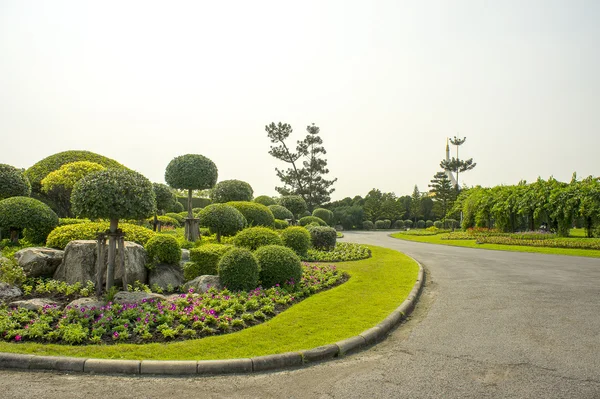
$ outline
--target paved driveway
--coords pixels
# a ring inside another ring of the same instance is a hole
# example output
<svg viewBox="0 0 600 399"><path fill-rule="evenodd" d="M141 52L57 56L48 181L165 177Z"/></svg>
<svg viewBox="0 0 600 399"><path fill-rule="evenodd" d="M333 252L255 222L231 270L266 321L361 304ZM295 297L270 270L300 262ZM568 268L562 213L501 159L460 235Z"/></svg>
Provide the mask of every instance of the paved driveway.
<svg viewBox="0 0 600 399"><path fill-rule="evenodd" d="M296 370L245 376L198 378L132 378L47 372L33 373L14 371L0 371L0 398L167 398L171 397L206 398L238 397L261 398L580 398L600 398L600 259L492 251L433 245L396 240L380 232L359 233L347 232L344 240L378 245L399 250L419 260L428 272L428 282L417 308L408 322L391 333L387 340L364 352L339 360Z"/></svg>

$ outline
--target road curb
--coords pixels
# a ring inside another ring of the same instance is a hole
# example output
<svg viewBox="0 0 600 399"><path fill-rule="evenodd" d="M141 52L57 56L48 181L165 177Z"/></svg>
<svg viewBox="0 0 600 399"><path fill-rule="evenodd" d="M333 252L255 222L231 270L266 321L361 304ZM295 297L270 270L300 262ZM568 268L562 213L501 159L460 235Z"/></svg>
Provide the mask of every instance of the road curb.
<svg viewBox="0 0 600 399"><path fill-rule="evenodd" d="M50 370L99 374L155 375L207 375L246 374L291 368L344 356L374 345L387 337L388 333L410 314L414 308L423 286L425 277L424 270L421 264L415 260L419 267L418 277L406 300L380 323L356 336L331 344L307 350L249 358L237 359L191 361L128 360L112 359L91 359L67 357L42 356L0 352L0 369Z"/></svg>

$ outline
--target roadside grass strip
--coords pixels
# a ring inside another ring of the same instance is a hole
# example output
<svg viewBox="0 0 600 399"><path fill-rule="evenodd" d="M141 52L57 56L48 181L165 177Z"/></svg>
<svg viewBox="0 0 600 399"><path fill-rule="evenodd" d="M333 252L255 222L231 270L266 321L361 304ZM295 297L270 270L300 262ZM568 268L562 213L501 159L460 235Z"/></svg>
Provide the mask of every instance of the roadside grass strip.
<svg viewBox="0 0 600 399"><path fill-rule="evenodd" d="M410 235L399 233L393 233L391 237L409 241L452 246L482 249L507 251L548 254L600 258L600 250L588 249L565 248L539 247L520 245L493 244L485 243L481 244L477 243L475 238L469 240L465 239L452 240L450 239L443 239L443 235L424 236Z"/></svg>
<svg viewBox="0 0 600 399"><path fill-rule="evenodd" d="M414 260L396 251L369 245L373 257L364 260L336 263L337 269L347 272L350 277L346 283L312 296L293 306L265 323L230 334L170 343L99 345L87 345L73 346L53 344L0 342L0 351L45 356L63 356L93 358L148 360L212 360L253 357L309 349L329 344L358 335L382 321L406 299L417 280L419 267Z"/></svg>

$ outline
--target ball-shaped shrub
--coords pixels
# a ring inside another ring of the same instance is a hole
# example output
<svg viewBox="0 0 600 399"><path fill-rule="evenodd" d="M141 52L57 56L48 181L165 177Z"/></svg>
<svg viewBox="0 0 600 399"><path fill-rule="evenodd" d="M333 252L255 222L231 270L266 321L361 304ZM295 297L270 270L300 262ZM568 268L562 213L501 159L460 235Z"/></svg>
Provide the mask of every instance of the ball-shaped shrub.
<svg viewBox="0 0 600 399"><path fill-rule="evenodd" d="M443 223L439 220L434 222L434 227L438 228L436 229L441 229L443 227Z"/></svg>
<svg viewBox="0 0 600 399"><path fill-rule="evenodd" d="M244 216L247 222L248 226L264 226L271 227L275 218L270 209L266 206L257 203L245 201L233 201L226 204L235 207Z"/></svg>
<svg viewBox="0 0 600 399"><path fill-rule="evenodd" d="M34 243L44 243L48 235L59 223L58 217L54 211L41 201L28 197L17 196L8 198L0 201L0 229L4 231L19 232L24 231L25 237Z"/></svg>
<svg viewBox="0 0 600 399"><path fill-rule="evenodd" d="M277 201L278 204L283 206L292 212L295 219L301 214L307 210L307 205L305 200L301 196L295 195L291 195L285 196L280 197Z"/></svg>
<svg viewBox="0 0 600 399"><path fill-rule="evenodd" d="M158 211L165 211L170 210L174 207L177 202L177 198L175 194L170 187L164 184L157 183L153 183L153 188L156 198L156 207Z"/></svg>
<svg viewBox="0 0 600 399"><path fill-rule="evenodd" d="M184 278L188 281L202 275L218 275L218 264L223 255L234 247L230 245L214 244L205 244L191 249L190 250L190 262L187 262L184 268Z"/></svg>
<svg viewBox="0 0 600 399"><path fill-rule="evenodd" d="M20 196L27 197L31 194L31 186L23 171L7 164L0 164L0 200L12 197Z"/></svg>
<svg viewBox="0 0 600 399"><path fill-rule="evenodd" d="M212 188L216 184L218 176L218 171L216 165L209 159L202 155L196 154L187 154L174 158L168 165L165 172L165 180L169 186L178 189L186 189L199 190Z"/></svg>
<svg viewBox="0 0 600 399"><path fill-rule="evenodd" d="M220 182L211 190L210 197L213 203L224 203L232 201L251 201L253 197L253 188L246 182L238 180L226 180Z"/></svg>
<svg viewBox="0 0 600 399"><path fill-rule="evenodd" d="M298 224L301 226L305 226L312 223L316 223L321 226L327 226L327 223L323 220L317 217L313 216L305 216L300 219L299 218Z"/></svg>
<svg viewBox="0 0 600 399"><path fill-rule="evenodd" d="M292 219L294 218L292 212L290 211L286 208L280 205L271 205L267 207L272 211L272 212L275 218L281 220Z"/></svg>
<svg viewBox="0 0 600 399"><path fill-rule="evenodd" d="M385 229L385 226L386 224L384 220L379 220L375 221L375 228L378 229Z"/></svg>
<svg viewBox="0 0 600 399"><path fill-rule="evenodd" d="M173 265L177 265L181 259L181 248L176 238L169 235L158 234L148 240L145 246L148 258L147 267L151 268L157 264L161 263Z"/></svg>
<svg viewBox="0 0 600 399"><path fill-rule="evenodd" d="M185 209L183 205L178 201L177 201L173 203L171 208L169 209L168 210L173 213L180 213L184 212ZM187 212L186 213L187 215Z"/></svg>
<svg viewBox="0 0 600 399"><path fill-rule="evenodd" d="M170 212L169 212L164 215L165 216L166 216L176 220L177 220L181 226L184 222L185 218L178 213Z"/></svg>
<svg viewBox="0 0 600 399"><path fill-rule="evenodd" d="M404 227L407 228L411 228L413 225L413 221L408 219L404 221Z"/></svg>
<svg viewBox="0 0 600 399"><path fill-rule="evenodd" d="M201 210L198 214L200 221L200 226L209 228L210 232L217 235L217 241L221 241L221 236L230 236L235 234L246 226L246 220L242 214L242 213L232 206L225 204L219 203L209 205Z"/></svg>
<svg viewBox="0 0 600 399"><path fill-rule="evenodd" d="M254 255L248 249L242 248L233 248L223 255L218 264L218 273L222 285L227 288L234 291L249 291L254 289L258 286L259 276L259 265Z"/></svg>
<svg viewBox="0 0 600 399"><path fill-rule="evenodd" d="M280 230L287 228L289 225L288 221L284 220L275 219L273 225L275 229Z"/></svg>
<svg viewBox="0 0 600 399"><path fill-rule="evenodd" d="M112 220L125 219L143 219L151 215L155 210L155 196L152 183L146 178L140 174L130 170L107 169L89 174L76 183L71 196L72 208L76 215L96 219L108 219Z"/></svg>
<svg viewBox="0 0 600 399"><path fill-rule="evenodd" d="M75 240L95 240L98 233L107 231L110 225L109 222L88 222L72 224L57 227L51 231L47 238L46 245L51 248L64 249L69 242ZM123 231L125 240L135 242L143 246L145 246L149 239L156 235L153 231L141 226L125 223L120 223L119 228Z"/></svg>
<svg viewBox="0 0 600 399"><path fill-rule="evenodd" d="M434 222L430 220L427 220L425 223L425 227L428 228L434 226Z"/></svg>
<svg viewBox="0 0 600 399"><path fill-rule="evenodd" d="M330 225L333 221L334 216L332 211L322 208L317 208L312 212L312 216L318 217L327 223L327 225Z"/></svg>
<svg viewBox="0 0 600 399"><path fill-rule="evenodd" d="M41 181L50 173L58 169L65 164L81 161L87 161L97 163L107 168L126 169L126 167L114 160L92 152L86 151L71 150L54 154L38 162L25 171L25 173L32 185L32 191L40 193L41 187Z"/></svg>
<svg viewBox="0 0 600 399"><path fill-rule="evenodd" d="M266 206L273 205L277 204L276 203L276 202L272 197L264 195L263 195L256 197L254 200L254 202L259 203Z"/></svg>
<svg viewBox="0 0 600 399"><path fill-rule="evenodd" d="M416 226L417 228L421 229L425 228L426 223L425 222L424 220L418 220Z"/></svg>
<svg viewBox="0 0 600 399"><path fill-rule="evenodd" d="M284 246L288 247L295 251L298 255L302 256L306 254L311 244L311 235L307 229L303 227L297 226L292 226L285 229L281 232L281 237Z"/></svg>
<svg viewBox="0 0 600 399"><path fill-rule="evenodd" d="M275 231L265 227L250 227L239 232L233 239L233 244L237 247L242 247L254 250L262 246L269 245L283 245L282 239L280 237Z"/></svg>
<svg viewBox="0 0 600 399"><path fill-rule="evenodd" d="M399 229L403 229L405 226L405 224L403 220L396 220L394 223L394 228Z"/></svg>
<svg viewBox="0 0 600 399"><path fill-rule="evenodd" d="M78 161L65 164L58 169L49 173L41 182L41 191L47 194L59 190L71 191L76 183L88 174L106 169L105 167L97 163L88 161Z"/></svg>
<svg viewBox="0 0 600 399"><path fill-rule="evenodd" d="M363 229L368 231L373 229L374 227L374 225L372 221L366 220L367 221L363 221L362 224Z"/></svg>
<svg viewBox="0 0 600 399"><path fill-rule="evenodd" d="M335 248L337 237L337 233L335 229L331 227L325 226L317 226L319 227L314 227L309 230L311 237L312 245L315 249L327 251L333 250Z"/></svg>
<svg viewBox="0 0 600 399"><path fill-rule="evenodd" d="M278 284L281 285L287 284L294 285L300 282L302 275L302 270L301 261L297 254L291 249L283 246L273 245L260 247L254 254L258 262L260 273L260 279L262 287L272 287Z"/></svg>

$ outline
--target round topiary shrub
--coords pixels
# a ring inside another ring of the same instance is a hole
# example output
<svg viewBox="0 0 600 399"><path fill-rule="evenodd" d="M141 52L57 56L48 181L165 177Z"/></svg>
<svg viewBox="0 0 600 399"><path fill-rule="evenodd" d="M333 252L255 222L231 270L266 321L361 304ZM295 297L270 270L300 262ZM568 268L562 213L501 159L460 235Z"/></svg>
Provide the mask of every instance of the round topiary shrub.
<svg viewBox="0 0 600 399"><path fill-rule="evenodd" d="M394 228L399 229L403 229L405 225L404 221L402 220L396 220L394 223Z"/></svg>
<svg viewBox="0 0 600 399"><path fill-rule="evenodd" d="M176 220L177 220L181 226L184 222L185 218L178 213L170 212L169 212L164 215L165 216L166 216Z"/></svg>
<svg viewBox="0 0 600 399"><path fill-rule="evenodd" d="M444 224L440 221L436 221L432 224L438 229L441 229L443 225Z"/></svg>
<svg viewBox="0 0 600 399"><path fill-rule="evenodd" d="M177 202L173 203L172 207L169 209L168 210L173 213L179 213L177 214L184 212L185 209L184 208L183 203L182 205L179 201L175 201ZM187 215L187 212L186 213Z"/></svg>
<svg viewBox="0 0 600 399"><path fill-rule="evenodd" d="M373 229L374 227L374 225L372 221L366 220L367 221L363 221L362 224L363 229L368 231Z"/></svg>
<svg viewBox="0 0 600 399"><path fill-rule="evenodd" d="M51 231L47 238L46 245L51 248L64 249L70 241L79 240L95 240L98 233L107 231L110 225L109 222L88 222L72 224L57 227ZM123 231L125 240L135 242L143 246L145 246L149 239L153 237L156 233L144 227L126 223L120 223L119 228Z"/></svg>
<svg viewBox="0 0 600 399"><path fill-rule="evenodd" d="M226 180L220 182L211 190L210 197L213 203L224 203L234 201L251 201L253 196L253 188L246 182L238 180Z"/></svg>
<svg viewBox="0 0 600 399"><path fill-rule="evenodd" d="M404 227L407 228L411 228L413 225L413 221L408 219L404 221Z"/></svg>
<svg viewBox="0 0 600 399"><path fill-rule="evenodd" d="M428 228L434 226L434 222L430 220L427 220L425 223L425 227Z"/></svg>
<svg viewBox="0 0 600 399"><path fill-rule="evenodd" d="M210 159L198 154L187 154L181 156L175 157L168 165L165 172L165 180L169 186L177 189L200 190L212 188L216 183L218 176L218 171L216 166Z"/></svg>
<svg viewBox="0 0 600 399"><path fill-rule="evenodd" d="M254 255L248 249L240 248L233 248L223 255L218 264L218 273L222 285L227 288L234 291L249 291L254 289L258 286L259 276L259 265Z"/></svg>
<svg viewBox="0 0 600 399"><path fill-rule="evenodd" d="M301 226L305 226L312 223L316 223L321 226L327 226L327 223L321 219L317 217L313 216L305 216L300 219L299 218L298 224Z"/></svg>
<svg viewBox="0 0 600 399"><path fill-rule="evenodd" d="M146 264L148 268L153 268L156 264L161 263L173 265L177 265L181 259L181 247L174 236L158 234L148 240L145 246L148 258L148 262Z"/></svg>
<svg viewBox="0 0 600 399"><path fill-rule="evenodd" d="M315 249L327 251L333 250L335 248L337 237L337 233L335 229L331 227L325 226L320 226L316 227L313 227L309 230L311 237L312 244Z"/></svg>
<svg viewBox="0 0 600 399"><path fill-rule="evenodd" d="M262 226L271 227L275 218L270 209L266 206L257 203L245 201L233 201L226 204L235 207L245 217L248 226Z"/></svg>
<svg viewBox="0 0 600 399"><path fill-rule="evenodd" d="M250 227L239 232L233 239L233 244L237 247L242 247L254 250L262 246L269 245L283 245L282 239L280 237L276 232L268 228L262 227Z"/></svg>
<svg viewBox="0 0 600 399"><path fill-rule="evenodd" d="M17 196L8 198L0 201L0 229L6 232L10 231L13 242L18 242L18 234L22 231L26 239L34 243L44 243L48 235L58 224L58 217L54 211L41 201L28 197Z"/></svg>
<svg viewBox="0 0 600 399"><path fill-rule="evenodd" d="M31 186L23 171L7 164L0 164L0 201L7 198L19 196L26 197L30 196L31 192Z"/></svg>
<svg viewBox="0 0 600 399"><path fill-rule="evenodd" d="M184 278L188 281L202 275L218 275L218 264L223 255L234 247L230 245L214 244L205 244L198 247L192 248L190 251L190 261L184 267Z"/></svg>
<svg viewBox="0 0 600 399"><path fill-rule="evenodd" d="M276 201L271 197L264 195L263 195L256 197L254 200L254 202L259 203L266 206L275 205L276 203Z"/></svg>
<svg viewBox="0 0 600 399"><path fill-rule="evenodd" d="M416 226L417 228L421 229L425 228L425 224L426 224L424 220L418 220Z"/></svg>
<svg viewBox="0 0 600 399"><path fill-rule="evenodd" d="M210 228L210 232L216 235L217 241L221 242L221 236L230 236L235 234L246 226L246 220L242 213L232 206L225 204L219 203L217 204L212 204L200 210L198 214L200 221L200 226Z"/></svg>
<svg viewBox="0 0 600 399"><path fill-rule="evenodd" d="M391 220L387 219L382 220L384 221L384 229L389 229L391 228L391 224L392 224Z"/></svg>
<svg viewBox="0 0 600 399"><path fill-rule="evenodd" d="M298 217L298 216L307 210L307 205L305 200L301 196L295 195L290 195L288 196L283 196L278 199L277 202L279 205L283 206L292 212L295 221Z"/></svg>
<svg viewBox="0 0 600 399"><path fill-rule="evenodd" d="M322 208L316 208L312 213L312 215L321 219L328 225L330 225L333 221L334 216L332 211Z"/></svg>
<svg viewBox="0 0 600 399"><path fill-rule="evenodd" d="M292 226L285 229L281 232L281 238L285 246L290 248L296 252L300 256L306 255L307 251L311 244L311 235L307 229L303 227L296 226Z"/></svg>
<svg viewBox="0 0 600 399"><path fill-rule="evenodd" d="M273 225L275 229L280 230L287 228L289 225L289 223L285 220L283 220L275 219Z"/></svg>
<svg viewBox="0 0 600 399"><path fill-rule="evenodd" d="M290 211L286 208L280 205L271 205L267 207L271 210L276 220L277 219L282 220L289 219L293 219L293 215L291 211Z"/></svg>
<svg viewBox="0 0 600 399"><path fill-rule="evenodd" d="M378 229L385 229L385 226L386 224L384 220L377 220L375 223L375 228Z"/></svg>
<svg viewBox="0 0 600 399"><path fill-rule="evenodd" d="M300 282L302 275L302 270L301 261L297 254L291 249L283 246L273 245L267 245L256 250L255 255L258 262L260 273L260 279L262 287L272 287L278 284L281 285L287 284L294 285Z"/></svg>

